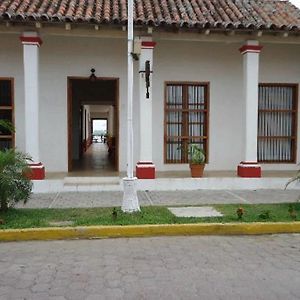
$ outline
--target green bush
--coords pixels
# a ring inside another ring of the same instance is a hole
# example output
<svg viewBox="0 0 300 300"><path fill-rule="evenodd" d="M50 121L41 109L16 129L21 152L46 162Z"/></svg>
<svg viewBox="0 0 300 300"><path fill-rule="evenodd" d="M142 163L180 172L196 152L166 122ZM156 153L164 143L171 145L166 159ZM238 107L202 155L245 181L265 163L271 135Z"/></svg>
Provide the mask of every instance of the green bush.
<svg viewBox="0 0 300 300"><path fill-rule="evenodd" d="M8 207L13 206L16 202L23 201L26 203L30 196L32 188L32 184L30 180L26 177L26 173L30 172L27 161L31 159L26 155L13 149L8 149L0 152L0 211L6 211Z"/></svg>
<svg viewBox="0 0 300 300"><path fill-rule="evenodd" d="M195 144L191 144L189 148L190 160L191 163L194 164L204 164L205 162L206 157L205 156L204 150L197 145Z"/></svg>

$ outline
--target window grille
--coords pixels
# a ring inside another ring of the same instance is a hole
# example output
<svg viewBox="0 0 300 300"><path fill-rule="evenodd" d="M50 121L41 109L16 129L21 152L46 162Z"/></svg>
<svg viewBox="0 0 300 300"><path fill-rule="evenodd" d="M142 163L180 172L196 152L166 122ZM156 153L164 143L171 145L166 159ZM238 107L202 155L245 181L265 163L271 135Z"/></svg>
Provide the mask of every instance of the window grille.
<svg viewBox="0 0 300 300"><path fill-rule="evenodd" d="M189 158L188 149L190 144L196 144L203 149L208 157L208 84L206 83L168 83L166 86L165 111L165 163L189 163Z"/></svg>
<svg viewBox="0 0 300 300"><path fill-rule="evenodd" d="M11 122L12 124L14 121L14 117L13 94L13 79L9 78L0 78L0 120L6 120ZM2 150L13 147L14 145L14 134L5 129L0 126L0 150Z"/></svg>
<svg viewBox="0 0 300 300"><path fill-rule="evenodd" d="M258 117L258 161L263 162L295 162L296 158L296 142L297 130L296 126L297 122L297 85L291 84L259 84Z"/></svg>

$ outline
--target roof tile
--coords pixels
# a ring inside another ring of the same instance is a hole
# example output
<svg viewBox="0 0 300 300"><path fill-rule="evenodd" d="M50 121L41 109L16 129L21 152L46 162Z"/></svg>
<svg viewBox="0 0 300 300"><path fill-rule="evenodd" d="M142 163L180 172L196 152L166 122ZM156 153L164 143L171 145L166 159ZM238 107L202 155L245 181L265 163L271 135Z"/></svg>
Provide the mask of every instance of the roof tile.
<svg viewBox="0 0 300 300"><path fill-rule="evenodd" d="M283 30L300 30L300 10L293 5L289 1L273 0L134 0L134 15L135 23L147 26L166 26L212 28L237 29L247 28L254 29ZM119 24L126 24L127 20L127 0L0 0L0 20L25 21L70 22L78 23L80 22L102 24L100 23Z"/></svg>

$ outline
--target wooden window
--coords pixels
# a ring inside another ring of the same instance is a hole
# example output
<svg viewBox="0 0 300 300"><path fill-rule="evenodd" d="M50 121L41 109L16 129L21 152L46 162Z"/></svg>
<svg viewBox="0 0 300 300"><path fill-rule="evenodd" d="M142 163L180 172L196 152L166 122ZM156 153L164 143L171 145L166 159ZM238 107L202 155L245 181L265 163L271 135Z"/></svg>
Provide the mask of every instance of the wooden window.
<svg viewBox="0 0 300 300"><path fill-rule="evenodd" d="M9 78L0 78L0 119L3 120L7 120L13 123L14 123L14 115L13 92L13 79ZM0 150L4 150L5 149L14 147L14 134L0 127Z"/></svg>
<svg viewBox="0 0 300 300"><path fill-rule="evenodd" d="M188 163L189 161L188 149L190 144L196 144L204 150L206 154L206 160L208 156L208 93L209 83L167 83L165 89L165 132L164 136L165 158L165 163Z"/></svg>
<svg viewBox="0 0 300 300"><path fill-rule="evenodd" d="M297 125L297 109L298 87L296 84L259 84L259 91L258 116L258 161L263 162L274 162L283 163L296 162L296 147Z"/></svg>

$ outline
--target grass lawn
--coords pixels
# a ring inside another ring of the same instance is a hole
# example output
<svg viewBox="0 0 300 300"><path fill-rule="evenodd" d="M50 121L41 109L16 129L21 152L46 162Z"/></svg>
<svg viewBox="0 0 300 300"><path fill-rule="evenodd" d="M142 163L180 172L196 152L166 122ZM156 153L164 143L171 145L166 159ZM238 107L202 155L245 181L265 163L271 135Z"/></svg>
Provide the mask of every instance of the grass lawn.
<svg viewBox="0 0 300 300"><path fill-rule="evenodd" d="M243 205L234 204L220 205L211 205L225 215L223 217L201 218L190 218L176 217L165 207L154 206L152 207L142 207L140 213L128 214L123 214L120 208L115 208L117 214L113 215L113 208L84 208L62 209L10 209L5 213L0 213L0 229L17 228L26 228L55 226L50 222L58 222L69 221L74 222L69 226L100 225L118 225L153 224L173 224L211 222L227 223L230 222L279 222L300 221L300 203L292 203L296 216L296 218L291 217L289 210L290 206L287 202L282 204L265 204L251 205L247 204ZM244 214L242 218L238 219L236 211L240 207L244 208Z"/></svg>

